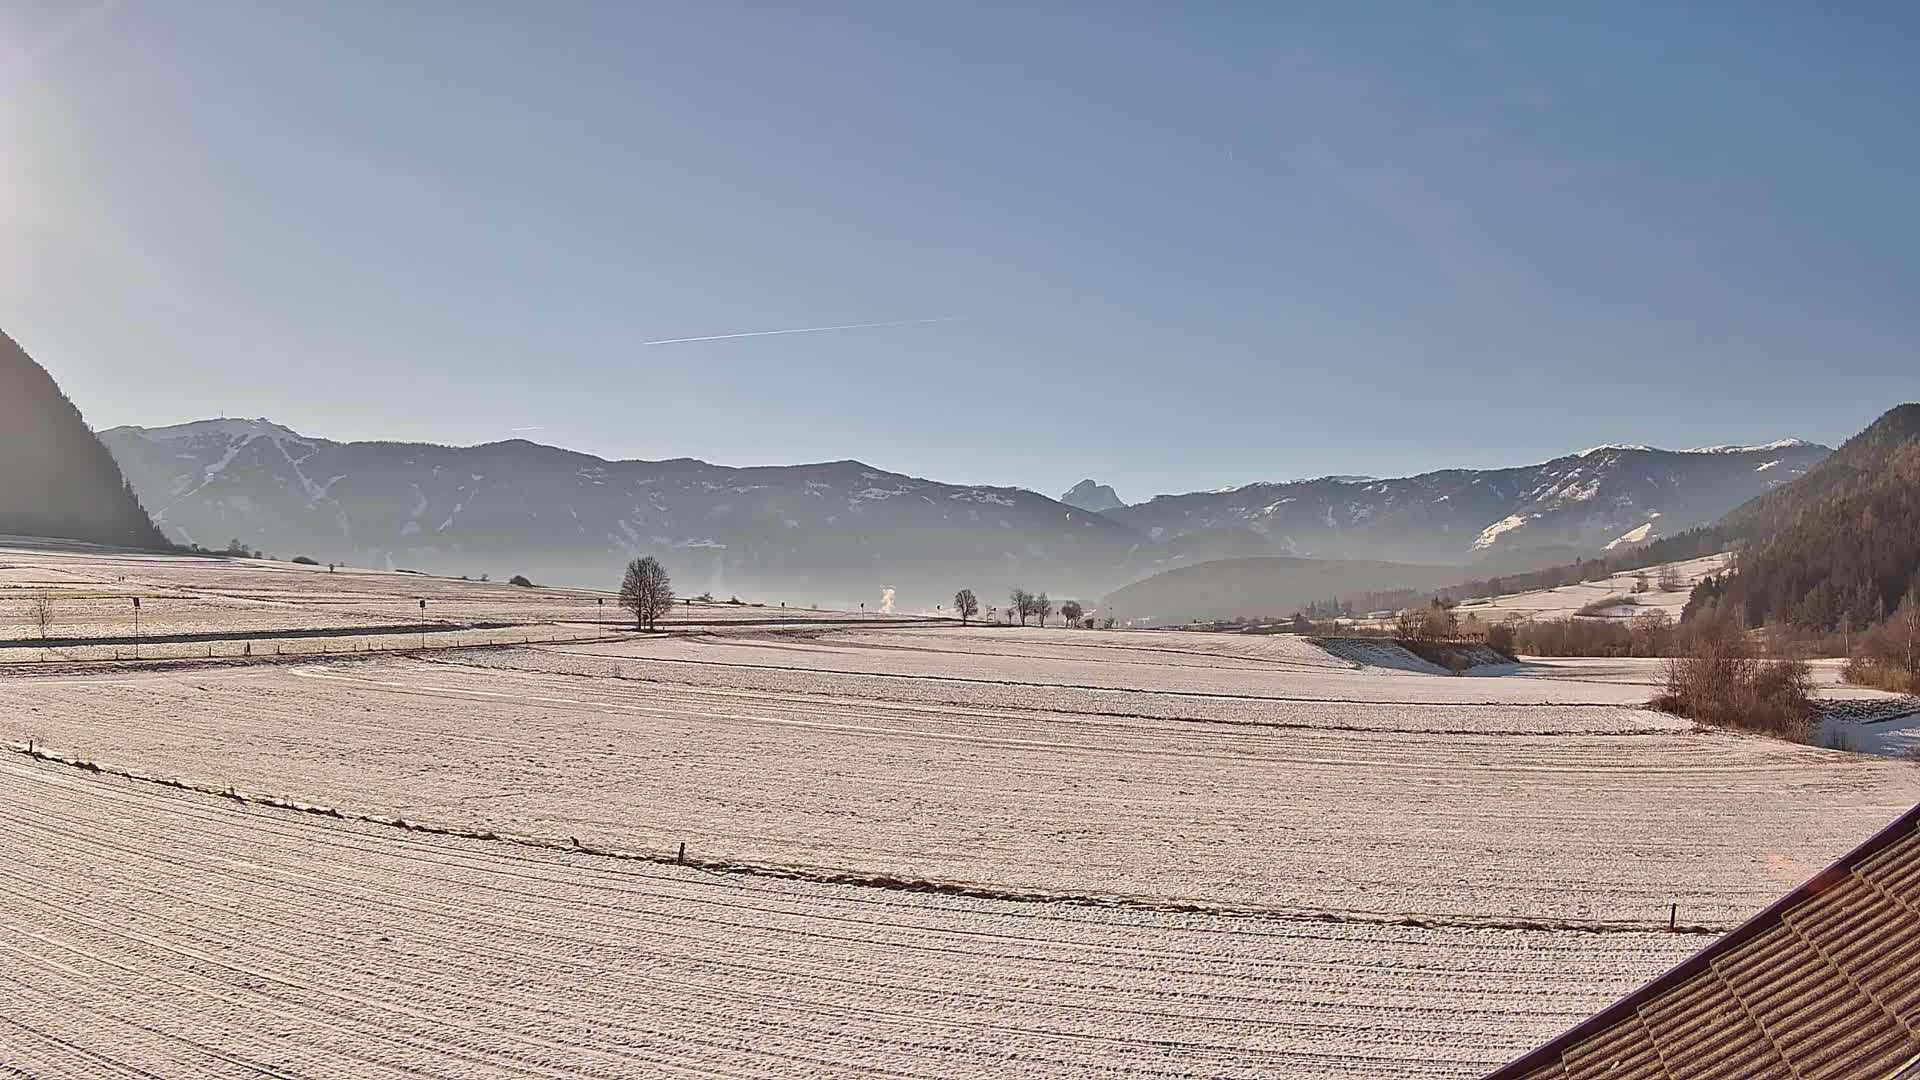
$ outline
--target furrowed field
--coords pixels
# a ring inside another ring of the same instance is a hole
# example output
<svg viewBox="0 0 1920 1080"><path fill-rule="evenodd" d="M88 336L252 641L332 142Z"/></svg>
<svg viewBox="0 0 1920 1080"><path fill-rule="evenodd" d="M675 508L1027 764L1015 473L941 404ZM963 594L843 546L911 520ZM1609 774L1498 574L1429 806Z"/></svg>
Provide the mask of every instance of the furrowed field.
<svg viewBox="0 0 1920 1080"><path fill-rule="evenodd" d="M1920 799L1920 767L1702 729L1634 706L1651 695L1651 664L1533 664L1497 675L1454 678L1358 667L1297 638L1004 628L724 605L677 610L664 635L635 636L592 594L275 564L9 549L0 560L0 728L0 968L0 1062L33 1076L872 1076L1471 1077L1526 1049L1699 948ZM93 645L39 645L24 605L57 582L88 638L115 640L122 599L164 594L216 655L116 661ZM256 634L335 630L325 654L263 655ZM444 628L410 642L422 597Z"/></svg>

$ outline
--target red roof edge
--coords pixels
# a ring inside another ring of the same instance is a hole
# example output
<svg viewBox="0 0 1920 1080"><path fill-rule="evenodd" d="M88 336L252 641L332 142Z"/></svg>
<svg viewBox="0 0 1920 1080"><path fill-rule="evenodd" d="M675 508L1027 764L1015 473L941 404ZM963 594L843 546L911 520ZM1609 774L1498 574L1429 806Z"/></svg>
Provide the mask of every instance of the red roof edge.
<svg viewBox="0 0 1920 1080"><path fill-rule="evenodd" d="M1777 925L1785 910L1832 887L1849 874L1854 866L1905 837L1920 827L1920 805L1916 805L1833 863L1778 900L1655 979L1621 997L1601 1011L1539 1047L1487 1074L1482 1080L1518 1080L1526 1074L1558 1059L1565 1049L1633 1014L1640 1004L1705 969L1716 958Z"/></svg>

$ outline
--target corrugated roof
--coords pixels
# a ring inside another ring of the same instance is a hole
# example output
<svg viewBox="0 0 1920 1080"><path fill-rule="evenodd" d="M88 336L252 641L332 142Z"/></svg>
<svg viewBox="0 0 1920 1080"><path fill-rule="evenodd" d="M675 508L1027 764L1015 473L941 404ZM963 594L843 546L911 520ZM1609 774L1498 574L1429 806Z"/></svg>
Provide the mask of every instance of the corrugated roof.
<svg viewBox="0 0 1920 1080"><path fill-rule="evenodd" d="M1557 1038L1489 1075L1485 1080L1907 1080L1920 1077L1915 1058L1920 1055L1920 806L1915 807L1830 867L1676 967Z"/></svg>

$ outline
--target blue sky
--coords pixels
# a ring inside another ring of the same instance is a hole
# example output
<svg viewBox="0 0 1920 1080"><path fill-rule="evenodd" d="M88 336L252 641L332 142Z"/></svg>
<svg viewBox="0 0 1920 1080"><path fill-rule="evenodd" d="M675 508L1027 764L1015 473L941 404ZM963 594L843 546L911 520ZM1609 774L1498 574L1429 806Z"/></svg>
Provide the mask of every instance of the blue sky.
<svg viewBox="0 0 1920 1080"><path fill-rule="evenodd" d="M0 324L51 369L96 426L261 414L313 435L468 443L520 436L618 458L691 456L738 465L855 457L921 476L1059 490L1091 474L1130 497L1298 476L1527 463L1607 440L1678 446L1798 436L1836 442L1920 388L1920 5L1847 4L816 4L119 2L28 3L0 7ZM862 323L908 325L656 345L662 339Z"/></svg>

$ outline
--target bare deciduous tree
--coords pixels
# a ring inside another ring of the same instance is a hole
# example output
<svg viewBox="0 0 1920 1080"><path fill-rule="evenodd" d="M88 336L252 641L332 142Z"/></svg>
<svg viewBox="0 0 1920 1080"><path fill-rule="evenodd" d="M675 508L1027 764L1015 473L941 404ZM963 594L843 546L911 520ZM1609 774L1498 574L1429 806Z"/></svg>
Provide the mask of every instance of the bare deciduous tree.
<svg viewBox="0 0 1920 1080"><path fill-rule="evenodd" d="M671 608L674 599L670 578L662 565L652 555L633 560L628 564L619 595L620 606L634 613L637 628L643 630L654 629L659 618Z"/></svg>
<svg viewBox="0 0 1920 1080"><path fill-rule="evenodd" d="M1684 587L1684 581L1677 567L1670 563L1661 568L1657 581L1657 586L1661 592L1670 593L1682 591Z"/></svg>
<svg viewBox="0 0 1920 1080"><path fill-rule="evenodd" d="M1910 676L1920 676L1920 652L1916 646L1920 639L1920 590L1910 591L1902 607L1902 624L1906 645L1906 669Z"/></svg>
<svg viewBox="0 0 1920 1080"><path fill-rule="evenodd" d="M954 608L959 615L964 625L979 613L979 603L972 590L963 588L954 595Z"/></svg>
<svg viewBox="0 0 1920 1080"><path fill-rule="evenodd" d="M48 638L50 628L54 622L53 603L49 597L36 597L29 604L29 615L37 629L39 638L44 641Z"/></svg>
<svg viewBox="0 0 1920 1080"><path fill-rule="evenodd" d="M1897 648L1904 657L1903 666L1909 680L1909 687L1920 686L1920 584L1910 589L1897 608L1890 625Z"/></svg>
<svg viewBox="0 0 1920 1080"><path fill-rule="evenodd" d="M1632 655L1638 657L1665 657L1670 650L1673 622L1670 616L1663 610L1655 609L1637 614L1631 621L1629 629Z"/></svg>
<svg viewBox="0 0 1920 1080"><path fill-rule="evenodd" d="M1062 603L1060 607L1060 614L1069 627L1077 626L1084 612L1084 608L1078 601L1070 600Z"/></svg>
<svg viewBox="0 0 1920 1080"><path fill-rule="evenodd" d="M1037 597L1033 598L1033 612L1038 618L1040 625L1044 626L1048 617L1053 613L1054 608L1046 592L1042 591Z"/></svg>
<svg viewBox="0 0 1920 1080"><path fill-rule="evenodd" d="M1019 617L1020 625L1024 626L1028 617L1033 613L1034 597L1022 588L1015 588L1010 591L1008 613Z"/></svg>

